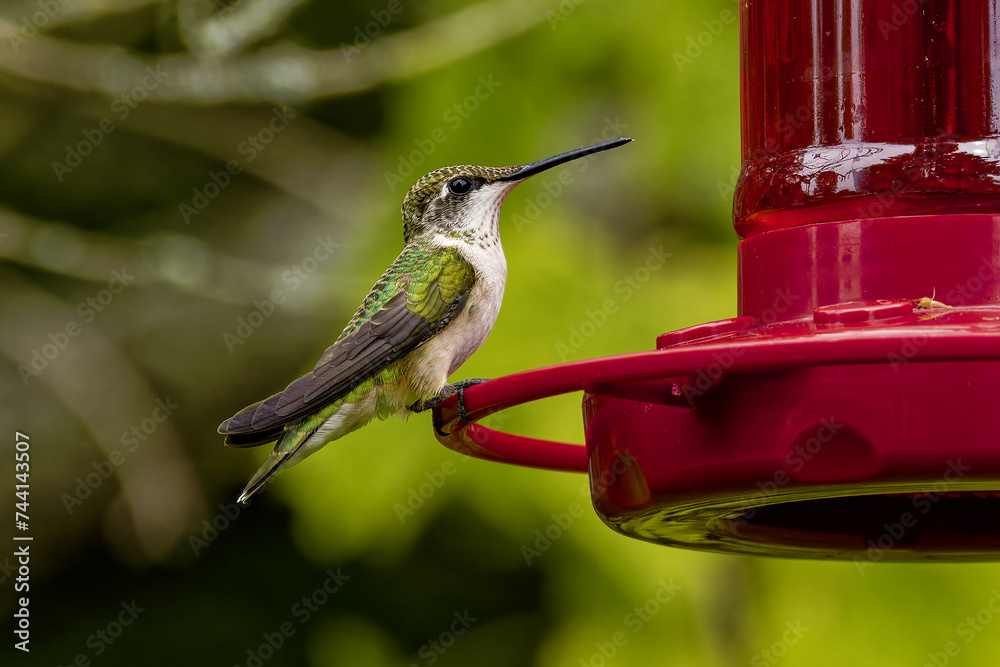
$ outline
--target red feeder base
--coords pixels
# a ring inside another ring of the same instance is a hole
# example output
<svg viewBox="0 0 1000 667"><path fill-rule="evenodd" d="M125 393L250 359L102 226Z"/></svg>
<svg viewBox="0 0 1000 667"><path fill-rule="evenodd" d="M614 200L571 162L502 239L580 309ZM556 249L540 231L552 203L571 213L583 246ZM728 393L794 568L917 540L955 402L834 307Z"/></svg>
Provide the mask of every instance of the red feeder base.
<svg viewBox="0 0 1000 667"><path fill-rule="evenodd" d="M518 437L463 422L449 401L436 416L448 447L483 458L551 469L589 471L594 507L605 522L623 534L662 544L750 554L885 561L914 560L982 560L1000 557L1000 521L993 521L1000 494L1000 308L975 304L992 299L1000 286L1000 269L993 260L962 251L956 246L1000 248L1000 215L908 217L906 242L890 242L902 221L853 221L800 226L752 237L741 244L741 279L768 263L768 296L743 299L744 316L663 334L655 351L570 363L508 376L468 389L465 404L473 420L518 403L582 389L587 448ZM968 305L942 308L925 299L936 290ZM937 267L933 272L912 268L912 261ZM825 302L833 294L844 302Z"/></svg>

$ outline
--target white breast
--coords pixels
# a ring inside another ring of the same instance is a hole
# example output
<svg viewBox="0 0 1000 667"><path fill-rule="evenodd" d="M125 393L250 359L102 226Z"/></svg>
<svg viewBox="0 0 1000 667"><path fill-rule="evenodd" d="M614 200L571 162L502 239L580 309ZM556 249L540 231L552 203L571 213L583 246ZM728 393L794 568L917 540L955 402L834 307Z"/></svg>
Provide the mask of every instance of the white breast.
<svg viewBox="0 0 1000 667"><path fill-rule="evenodd" d="M414 392L423 396L435 395L446 385L448 376L460 367L484 342L496 321L502 301L507 272L505 257L498 236L492 243L473 245L459 239L442 240L441 245L456 247L476 269L476 281L460 314L438 334L418 349L413 359L415 372L411 375Z"/></svg>

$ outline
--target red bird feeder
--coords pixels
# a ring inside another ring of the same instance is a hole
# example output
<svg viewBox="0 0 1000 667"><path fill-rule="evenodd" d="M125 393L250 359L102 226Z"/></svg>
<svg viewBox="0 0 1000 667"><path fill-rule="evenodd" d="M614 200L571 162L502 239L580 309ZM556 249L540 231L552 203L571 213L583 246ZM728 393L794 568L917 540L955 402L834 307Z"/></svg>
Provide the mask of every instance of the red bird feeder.
<svg viewBox="0 0 1000 667"><path fill-rule="evenodd" d="M759 555L886 561L984 560L1000 558L1000 215L1000 0L741 1L742 172L735 195L734 222L739 241L738 317L662 334L654 351L568 363L496 379L467 390L464 401L471 420L533 399L583 390L586 448L504 434L460 419L452 399L435 414L445 446L479 458L560 470L589 472L594 506L604 522L625 535L667 545Z"/></svg>

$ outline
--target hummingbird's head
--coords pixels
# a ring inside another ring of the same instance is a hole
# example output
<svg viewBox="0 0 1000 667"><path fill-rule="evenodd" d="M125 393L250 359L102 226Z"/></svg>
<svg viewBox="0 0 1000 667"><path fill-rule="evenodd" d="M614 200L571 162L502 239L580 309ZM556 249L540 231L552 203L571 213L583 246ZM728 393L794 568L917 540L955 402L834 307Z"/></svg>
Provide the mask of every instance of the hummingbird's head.
<svg viewBox="0 0 1000 667"><path fill-rule="evenodd" d="M503 181L499 179L517 171L520 167L504 167L498 168L465 165L447 167L430 172L418 180L405 196L402 210L404 221L404 241L408 243L425 234L442 234L448 236L476 238L495 229L501 206L505 197L519 181Z"/></svg>
<svg viewBox="0 0 1000 667"><path fill-rule="evenodd" d="M631 139L623 138L572 151L526 165L494 168L468 165L447 167L430 172L418 180L404 198L402 210L404 222L404 242L409 243L427 234L463 238L471 242L482 243L498 238L497 224L501 206L508 193L522 181L542 171L581 157L628 143Z"/></svg>

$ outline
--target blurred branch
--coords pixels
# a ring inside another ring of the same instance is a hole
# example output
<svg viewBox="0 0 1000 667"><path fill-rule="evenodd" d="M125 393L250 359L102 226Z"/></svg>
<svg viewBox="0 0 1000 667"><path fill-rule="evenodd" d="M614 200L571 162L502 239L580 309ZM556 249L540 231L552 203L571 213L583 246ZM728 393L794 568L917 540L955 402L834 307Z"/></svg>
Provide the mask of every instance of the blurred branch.
<svg viewBox="0 0 1000 667"><path fill-rule="evenodd" d="M0 258L21 265L87 281L106 283L112 272L127 267L138 285L165 284L210 299L231 304L244 304L269 292L288 267L271 265L217 253L197 238L178 234L161 234L138 240L81 230L65 223L39 220L0 207ZM332 300L329 291L319 290L314 299ZM289 308L308 308L310 303L295 301L289 303Z"/></svg>
<svg viewBox="0 0 1000 667"><path fill-rule="evenodd" d="M227 60L207 60L191 55L175 55L144 59L122 48L76 43L40 34L16 48L9 43L0 49L0 68L18 76L81 90L95 90L113 98L126 94L145 79L146 97L161 101L207 103L269 99L290 102L360 92L388 82L404 80L487 49L546 20L543 12L523 0L494 0L467 7L413 29L378 39L361 50L340 49L319 51L285 43ZM21 27L0 19L0 34L16 33Z"/></svg>
<svg viewBox="0 0 1000 667"><path fill-rule="evenodd" d="M39 382L72 411L97 443L104 461L121 448L122 430L148 417L159 397L120 349L95 327L90 325L61 350L56 361L32 378L28 390L35 391ZM180 540L190 533L205 510L205 500L195 470L172 423L166 420L158 425L154 437L147 437L123 465L115 467L131 526L118 521L107 524L120 549L130 540L125 533L132 532L146 557L155 562L163 560ZM49 341L45 332L62 332L70 322L79 322L78 315L71 306L39 289L13 272L0 268L0 354L27 368L32 368L32 350Z"/></svg>
<svg viewBox="0 0 1000 667"><path fill-rule="evenodd" d="M273 108L154 106L148 105L130 115L127 129L214 157L223 165L231 160L238 160L241 170L315 207L336 223L350 227L367 227L360 222L371 219L372 207L384 204L384 197L371 196L374 185L380 181L377 165L371 148L349 139L303 113L285 110L291 120L275 141L280 147L256 152L252 161L239 154L239 146L266 128L273 115ZM88 105L85 112L97 119L108 114L107 106ZM398 202L393 202L393 210L398 211Z"/></svg>
<svg viewBox="0 0 1000 667"><path fill-rule="evenodd" d="M161 4L163 0L73 0L68 2L64 0L55 5L46 5L46 9L41 9L38 0L16 0L3 5L3 16L21 28L26 20L45 30L50 30L56 27L74 23L79 23L114 14L124 14L144 7L148 5ZM44 23L34 17L41 12L45 17Z"/></svg>
<svg viewBox="0 0 1000 667"><path fill-rule="evenodd" d="M178 20L181 37L193 53L202 57L223 58L241 50L251 44L274 33L282 27L286 17L307 0L272 0L252 2L217 10L215 0L181 0L178 9Z"/></svg>

